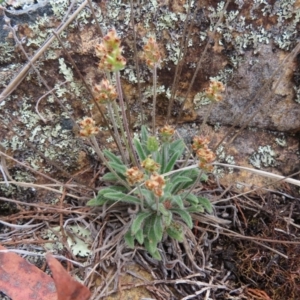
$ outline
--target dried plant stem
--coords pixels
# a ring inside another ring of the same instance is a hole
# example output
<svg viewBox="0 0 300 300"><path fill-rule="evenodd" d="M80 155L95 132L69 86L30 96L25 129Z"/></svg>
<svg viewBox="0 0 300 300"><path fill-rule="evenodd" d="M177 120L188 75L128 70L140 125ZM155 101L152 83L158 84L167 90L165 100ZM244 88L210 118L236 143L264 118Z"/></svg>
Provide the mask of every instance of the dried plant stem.
<svg viewBox="0 0 300 300"><path fill-rule="evenodd" d="M300 181L292 178L286 178L288 177L278 175L273 173L255 169L245 167L234 165L227 164L215 162L213 165L222 166L230 168L234 168L248 171L258 174L262 176L272 178L277 179L279 180L275 182L281 181L281 180L292 184L295 185L300 186Z"/></svg>
<svg viewBox="0 0 300 300"><path fill-rule="evenodd" d="M208 109L207 113L205 115L201 125L200 126L199 131L198 131L200 135L202 131L204 126L206 125L207 121L207 120L209 116L210 115L215 103L213 102L211 102Z"/></svg>
<svg viewBox="0 0 300 300"><path fill-rule="evenodd" d="M42 96L37 100L35 108L36 112L44 123L47 123L47 121L40 113L38 108L40 101L50 94L54 94L52 93L59 87L67 83L67 81L64 81L64 82L55 87Z"/></svg>
<svg viewBox="0 0 300 300"><path fill-rule="evenodd" d="M128 149L129 155L131 159L135 166L140 167L139 164L138 160L136 156L132 142L131 136L128 124L128 121L126 116L124 99L123 98L123 94L121 85L120 74L118 70L116 73L115 71L116 80L116 84L117 90L119 97L120 104L124 127L127 135L127 139L125 138L124 140L128 140L129 145Z"/></svg>
<svg viewBox="0 0 300 300"><path fill-rule="evenodd" d="M14 78L7 86L2 92L0 95L0 102L2 101L14 91L19 85L23 80L27 74L30 68L32 63L36 62L39 58L51 44L54 40L56 35L52 35L41 47L31 59ZM55 32L59 34L73 21L83 8L87 5L88 1L86 0L78 7L78 8L69 18L65 23L62 22L57 28Z"/></svg>
<svg viewBox="0 0 300 300"><path fill-rule="evenodd" d="M240 193L237 195L229 197L230 198L223 199L222 202L237 198L243 196L244 196L248 194L252 194L250 193L256 192L260 190L266 189L268 187L281 182L281 181L285 181L286 179L290 179L290 177L295 176L300 174L300 171L297 172L289 175L289 176L281 178L271 183L265 184L265 185L261 187L257 187L246 192L242 193ZM234 168L238 166L232 165L228 165L229 166ZM254 169L249 169L252 171L252 170L259 171ZM218 164L220 164L215 162L214 165ZM224 165L228 166L226 165L228 164L224 164ZM294 183L292 182L291 182L292 184ZM220 202L221 202L221 201L217 201Z"/></svg>
<svg viewBox="0 0 300 300"><path fill-rule="evenodd" d="M130 0L131 12L131 16L130 14L132 27L133 32L134 44L133 42L134 55L134 59L136 72L137 76L138 94L138 102L140 107L141 119L142 125L145 122L144 111L142 103L141 83L140 72L140 70L138 60L138 53L136 45L137 45L136 38L136 33L134 19L133 2L134 1Z"/></svg>
<svg viewBox="0 0 300 300"><path fill-rule="evenodd" d="M53 192L57 194L62 194L64 193L60 190L49 187L51 186L46 184L42 185L36 184L24 182L20 182L16 181L12 180L14 181L8 181L9 184L13 184L17 186L25 187L38 188L46 190ZM75 194L66 193L66 195L72 198L77 199L82 199L82 197L74 195ZM60 189L63 186L61 185L55 185ZM4 183L2 182L0 181L0 183ZM75 186L74 184L73 187ZM52 186L54 186L53 184Z"/></svg>
<svg viewBox="0 0 300 300"><path fill-rule="evenodd" d="M101 37L103 37L104 36L102 30L98 21L96 17L95 12L93 7L92 2L93 1L89 0L88 1L92 14L93 18L94 18L97 30Z"/></svg>
<svg viewBox="0 0 300 300"><path fill-rule="evenodd" d="M155 136L156 130L156 108L157 90L157 64L154 64L153 71L153 103L152 120L152 132L153 136Z"/></svg>
<svg viewBox="0 0 300 300"><path fill-rule="evenodd" d="M3 169L10 179L12 180L9 175L6 169L5 162L2 161L2 158L5 157L13 161L19 165L24 167L29 170L51 181L56 183L57 185L62 187L66 187L72 190L77 191L74 187L76 186L72 185L67 185L45 174L44 174L41 172L34 169L28 165L21 162L12 157L1 151L0 150L1 162ZM81 188L84 186L80 186ZM91 190L90 188L89 190ZM78 185L77 186L78 188Z"/></svg>
<svg viewBox="0 0 300 300"><path fill-rule="evenodd" d="M208 40L204 49L198 61L194 74L190 83L188 89L186 93L183 101L181 105L180 111L178 116L176 119L176 123L177 125L182 116L183 110L194 83L197 75L201 66L205 56L210 46L210 38L208 38ZM212 36L215 36L216 31L221 22L229 4L231 0L227 0L227 1L216 24L212 33Z"/></svg>
<svg viewBox="0 0 300 300"><path fill-rule="evenodd" d="M191 19L191 23L189 27L189 31L186 38L186 32L187 30L190 13L191 7L191 0L189 0L188 7L187 16L185 20L184 27L181 40L179 49L178 62L176 66L175 73L173 80L171 94L170 102L168 106L167 118L166 123L168 123L170 119L171 115L171 112L174 104L174 100L180 76L185 58L186 50L187 52L187 47L192 28L195 18L195 16L198 10L198 5L194 12Z"/></svg>
<svg viewBox="0 0 300 300"><path fill-rule="evenodd" d="M0 197L0 200L5 202L14 203L19 205L32 207L36 207L40 209L45 209L47 212L48 213L53 211L57 213L63 212L68 214L72 214L74 213L87 216L91 214L91 213L82 212L78 210L81 207L70 207L68 210L67 208L63 209L58 208L52 205L43 205L35 203L29 203L20 201L13 199L2 197Z"/></svg>

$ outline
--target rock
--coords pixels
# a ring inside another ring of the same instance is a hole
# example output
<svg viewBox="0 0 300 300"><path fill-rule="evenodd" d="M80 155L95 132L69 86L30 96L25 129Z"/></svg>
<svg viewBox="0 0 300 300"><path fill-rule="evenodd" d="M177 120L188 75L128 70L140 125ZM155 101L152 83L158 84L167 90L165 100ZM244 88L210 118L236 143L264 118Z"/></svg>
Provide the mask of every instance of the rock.
<svg viewBox="0 0 300 300"><path fill-rule="evenodd" d="M207 121L212 124L220 123L224 125L233 125L239 116L240 117L244 109L269 79L280 64L289 54L280 50L273 51L272 45L265 45L261 44L258 48L256 57L251 51L245 52L244 59L227 84L225 96L222 102L215 105ZM241 127L250 119L253 114L257 114L248 126L264 129L288 132L296 132L300 130L300 104L294 101L294 94L293 83L291 80L295 66L295 61L283 67L283 77L278 87L272 91L279 76L275 76L271 83L261 94L254 103L250 106L236 126ZM197 112L199 116L203 117L208 109L200 108Z"/></svg>

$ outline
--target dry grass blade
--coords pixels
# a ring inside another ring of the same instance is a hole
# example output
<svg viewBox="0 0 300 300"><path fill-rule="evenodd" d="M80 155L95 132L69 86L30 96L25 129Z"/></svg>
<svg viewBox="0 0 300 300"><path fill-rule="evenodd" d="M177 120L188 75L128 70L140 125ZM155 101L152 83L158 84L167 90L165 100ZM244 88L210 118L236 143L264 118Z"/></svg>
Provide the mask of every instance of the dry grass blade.
<svg viewBox="0 0 300 300"><path fill-rule="evenodd" d="M27 74L30 68L32 63L36 62L40 57L56 38L54 34L53 36L51 36L37 52L32 58L30 62L28 62L12 81L9 84L1 93L0 98L0 102L2 101L14 91L23 80ZM85 0L78 8L69 18L66 22L64 22L57 27L56 33L59 34L71 23L87 4L88 2L89 1Z"/></svg>

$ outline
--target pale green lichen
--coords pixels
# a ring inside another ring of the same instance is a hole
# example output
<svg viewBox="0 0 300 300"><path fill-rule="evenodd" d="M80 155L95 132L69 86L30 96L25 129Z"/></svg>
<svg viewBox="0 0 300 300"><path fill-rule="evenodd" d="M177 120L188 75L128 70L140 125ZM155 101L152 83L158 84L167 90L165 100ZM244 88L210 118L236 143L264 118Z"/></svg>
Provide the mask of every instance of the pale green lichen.
<svg viewBox="0 0 300 300"><path fill-rule="evenodd" d="M208 98L206 93L204 92L201 92L197 93L194 97L193 101L195 109L199 109L201 106L205 106L210 104L211 102L212 101Z"/></svg>
<svg viewBox="0 0 300 300"><path fill-rule="evenodd" d="M71 68L67 67L67 66L63 58L59 58L59 72L63 75L65 79L69 84L72 93L73 92L78 98L81 94L82 90L82 85L77 82L75 82L73 72ZM61 96L62 95L62 91L66 91L67 90L61 87L57 87L56 92L57 94Z"/></svg>
<svg viewBox="0 0 300 300"><path fill-rule="evenodd" d="M298 103L300 104L300 87L298 87L294 86L295 95L294 100Z"/></svg>
<svg viewBox="0 0 300 300"><path fill-rule="evenodd" d="M0 54L1 52L0 59L0 64L5 64L13 62L13 60L15 56L14 51L15 51L15 47L13 44L6 42L2 43L0 43Z"/></svg>
<svg viewBox="0 0 300 300"><path fill-rule="evenodd" d="M90 246L92 242L91 233L88 229L82 226L78 225L68 225L64 227L67 238L67 243L71 250L73 255L76 256L87 257L91 253ZM45 249L53 251L61 251L64 247L60 241L63 237L59 226L57 226L50 229L45 230L43 233L43 238L46 239L55 240L55 243L45 243Z"/></svg>
<svg viewBox="0 0 300 300"><path fill-rule="evenodd" d="M231 155L227 155L224 146L220 145L217 149L216 151L216 155L219 162L225 163L227 164L234 165L235 163L234 157ZM223 167L215 167L214 174L215 174L220 177L224 176L225 172L224 174L225 171ZM230 167L228 169L227 167L229 174L233 173L234 169Z"/></svg>
<svg viewBox="0 0 300 300"><path fill-rule="evenodd" d="M270 145L265 145L267 146L259 146L258 150L252 154L250 158L249 157L249 162L255 167L259 169L263 166L264 167L272 167L277 165L276 159L276 155L274 151L275 150L272 150Z"/></svg>
<svg viewBox="0 0 300 300"><path fill-rule="evenodd" d="M74 138L73 133L69 130L63 130L59 123L52 125L54 126L40 124L40 119L30 102L29 98L24 97L19 111L15 111L11 114L20 121L18 125L13 126L14 131L18 133L18 135L13 135L10 139L6 138L0 143L3 147L24 153L24 160L28 162L30 166L37 170L38 169L42 169L49 168L49 165L45 166L44 161L33 149L28 149L28 146L24 142L25 138L49 159L59 162L62 167L69 168L75 168L81 146L81 141ZM3 105L0 109L3 118L11 113L7 107ZM16 97L12 96L10 101Z"/></svg>
<svg viewBox="0 0 300 300"><path fill-rule="evenodd" d="M287 143L285 137L284 136L281 138L277 138L275 139L276 143L282 147L286 147L287 145Z"/></svg>

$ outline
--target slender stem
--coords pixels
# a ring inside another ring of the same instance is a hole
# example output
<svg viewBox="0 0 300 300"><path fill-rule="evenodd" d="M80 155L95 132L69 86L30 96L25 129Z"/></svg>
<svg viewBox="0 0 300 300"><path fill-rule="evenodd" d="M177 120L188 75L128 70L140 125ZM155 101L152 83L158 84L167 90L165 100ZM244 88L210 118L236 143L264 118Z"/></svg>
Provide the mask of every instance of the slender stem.
<svg viewBox="0 0 300 300"><path fill-rule="evenodd" d="M54 34L62 47L62 48L68 59L71 63L85 86L87 90L90 94L92 98L94 104L100 113L105 125L108 129L115 142L119 149L119 150L121 154L122 150L123 149L119 148L119 145L116 139L118 138L113 134L113 133L109 125L107 118L103 112L94 95L90 87L87 83L85 79L78 68L70 54L68 52L61 40L59 36L54 32ZM108 78L109 78L108 74L106 74Z"/></svg>
<svg viewBox="0 0 300 300"><path fill-rule="evenodd" d="M123 129L119 117L118 111L114 113L114 112L113 108L114 107L115 109L116 104L114 100L112 104L110 102L108 105L108 110L113 127L114 131L114 134L116 138L115 140L116 142L124 163L127 165L128 165L128 161L125 154L123 149L120 135L118 130L118 126ZM115 118L117 118L117 124L115 119ZM113 107L111 106L113 105ZM124 137L123 138L124 140Z"/></svg>
<svg viewBox="0 0 300 300"><path fill-rule="evenodd" d="M103 37L104 36L102 30L98 21L96 17L95 12L93 7L92 2L91 0L88 0L89 5L92 13L92 15L95 21L97 30L101 37Z"/></svg>
<svg viewBox="0 0 300 300"><path fill-rule="evenodd" d="M129 146L128 148L129 154L134 165L140 167L134 149L132 142L131 136L126 115L125 107L122 90L120 76L120 74L118 70L116 73L115 71L116 79L116 83L117 91L119 96L119 100L121 105L121 109L124 127L127 135L127 139L124 140L128 140Z"/></svg>
<svg viewBox="0 0 300 300"><path fill-rule="evenodd" d="M290 183L294 185L300 186L300 181L295 179L279 175L273 173L255 169L251 168L234 165L227 164L215 162L214 161L213 165L220 166L222 166L230 168L234 168L244 170L261 175L262 176L284 181Z"/></svg>
<svg viewBox="0 0 300 300"><path fill-rule="evenodd" d="M157 215L159 215L159 197L155 196L156 205L157 211Z"/></svg>
<svg viewBox="0 0 300 300"><path fill-rule="evenodd" d="M200 135L202 133L200 132L204 129L203 128L205 125L209 116L210 115L212 110L214 106L214 102L212 101L209 105L208 111L207 112L204 117L202 124L201 124L198 132L199 132Z"/></svg>
<svg viewBox="0 0 300 300"><path fill-rule="evenodd" d="M155 131L156 125L156 107L157 89L157 64L155 64L153 68L153 103L152 120L152 133L154 137L155 135L156 129Z"/></svg>
<svg viewBox="0 0 300 300"><path fill-rule="evenodd" d="M198 61L195 72L194 73L183 101L180 108L180 111L176 119L176 124L178 124L178 123L181 118L183 111L183 109L187 101L188 97L189 96L193 86L196 78L201 66L205 56L210 46L210 44L211 38L208 38L208 40L204 49ZM221 13L217 23L216 24L212 33L212 36L215 36L217 29L219 26L222 20L224 15L231 0L227 0L227 1Z"/></svg>
<svg viewBox="0 0 300 300"><path fill-rule="evenodd" d="M123 124L120 118L119 111L119 106L117 106L116 102L113 102L114 117L115 115L117 122L117 123L119 127L121 132L121 136L125 145L126 148L129 153L129 146L126 135L125 133Z"/></svg>
<svg viewBox="0 0 300 300"><path fill-rule="evenodd" d="M186 35L187 28L188 26L191 7L191 0L189 0L188 7L187 16L184 23L184 27L180 44L179 49L178 62L176 66L175 73L173 80L171 93L171 97L169 102L167 116L166 122L169 123L170 117L171 117L171 113L174 103L175 94L178 86L178 83L182 69L182 68L184 61L188 43L195 18L195 16L198 11L198 4L193 14L191 20L189 28L188 34Z"/></svg>
<svg viewBox="0 0 300 300"><path fill-rule="evenodd" d="M144 112L142 103L141 88L140 70L138 60L138 53L136 45L137 45L136 38L136 33L134 21L133 0L130 0L131 12L131 16L130 14L131 19L133 34L134 43L133 44L134 55L135 67L137 75L138 93L138 102L140 107L141 119L143 125L145 120L144 117Z"/></svg>
<svg viewBox="0 0 300 300"><path fill-rule="evenodd" d="M144 197L141 191L141 188L139 184L137 187L138 193L139 191L139 195L141 198L141 209L142 211L146 211L146 209L144 207Z"/></svg>

